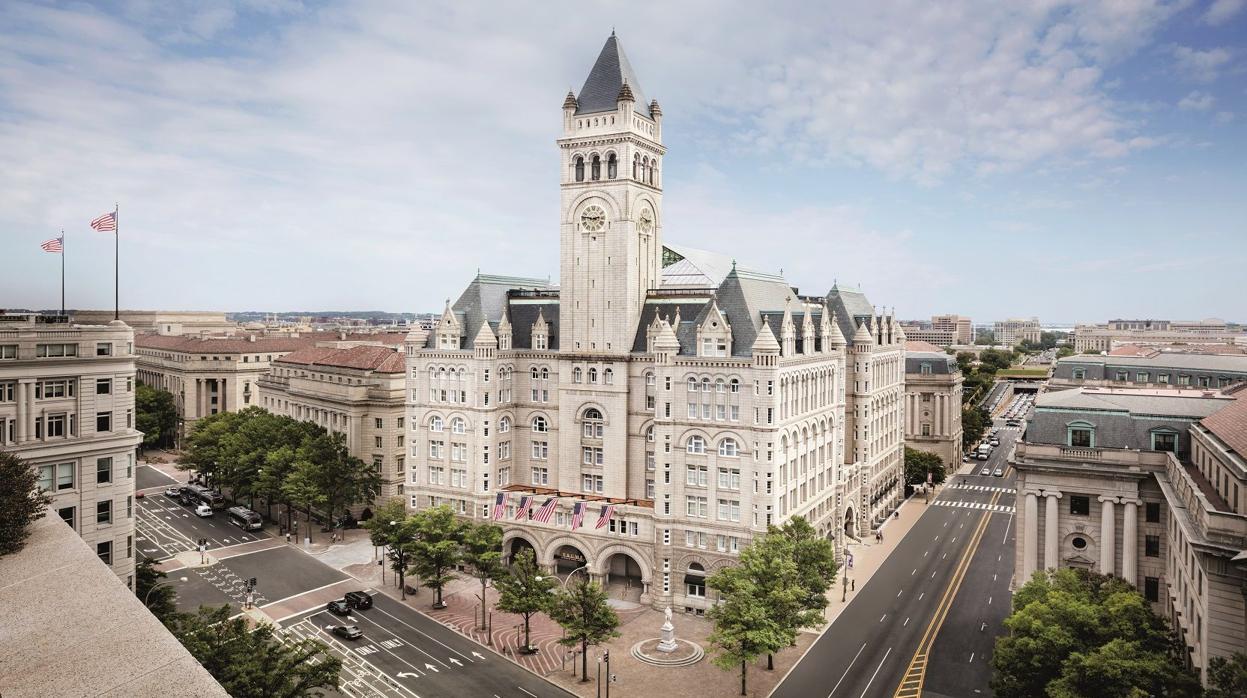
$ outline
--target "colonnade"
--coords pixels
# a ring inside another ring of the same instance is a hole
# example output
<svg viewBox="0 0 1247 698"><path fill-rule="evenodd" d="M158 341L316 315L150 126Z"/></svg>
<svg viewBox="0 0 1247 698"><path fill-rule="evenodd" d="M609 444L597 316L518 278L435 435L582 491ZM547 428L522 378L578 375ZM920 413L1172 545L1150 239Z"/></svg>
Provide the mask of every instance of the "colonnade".
<svg viewBox="0 0 1247 698"><path fill-rule="evenodd" d="M1045 498L1045 516L1043 558L1043 569L1059 568L1059 501L1063 496L1062 492L1051 490L1025 491L1023 518L1023 583L1031 577L1036 570L1040 569L1038 523L1039 496ZM1114 574L1116 557L1116 506L1122 506L1124 510L1122 514L1122 561L1121 578L1131 584L1136 584L1137 572L1137 509L1140 502L1117 497L1101 497L1100 550L1099 571L1104 574Z"/></svg>

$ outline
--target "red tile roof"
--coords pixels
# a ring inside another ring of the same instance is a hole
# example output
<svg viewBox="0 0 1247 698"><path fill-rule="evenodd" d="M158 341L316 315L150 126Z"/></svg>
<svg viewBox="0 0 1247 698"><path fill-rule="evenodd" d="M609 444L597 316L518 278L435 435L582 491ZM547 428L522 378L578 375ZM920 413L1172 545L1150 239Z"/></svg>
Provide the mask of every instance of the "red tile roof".
<svg viewBox="0 0 1247 698"><path fill-rule="evenodd" d="M906 351L915 352L924 352L945 353L943 348L928 342L920 340L906 340L905 345Z"/></svg>
<svg viewBox="0 0 1247 698"><path fill-rule="evenodd" d="M276 363L286 363L314 367L326 367L368 370L380 373L403 373L405 369L405 361L403 353L389 346L361 345L345 349L316 347L302 349L291 353L279 359Z"/></svg>
<svg viewBox="0 0 1247 698"><path fill-rule="evenodd" d="M190 353L226 353L243 354L269 352L290 352L324 343L337 342L359 342L385 345L389 347L401 347L407 334L394 332L378 333L356 333L312 332L293 337L250 335L196 337L192 336L167 336L152 334L136 334L135 341L138 347Z"/></svg>
<svg viewBox="0 0 1247 698"><path fill-rule="evenodd" d="M1241 395L1235 400L1215 413L1201 420L1201 424L1243 457L1247 457L1247 395Z"/></svg>

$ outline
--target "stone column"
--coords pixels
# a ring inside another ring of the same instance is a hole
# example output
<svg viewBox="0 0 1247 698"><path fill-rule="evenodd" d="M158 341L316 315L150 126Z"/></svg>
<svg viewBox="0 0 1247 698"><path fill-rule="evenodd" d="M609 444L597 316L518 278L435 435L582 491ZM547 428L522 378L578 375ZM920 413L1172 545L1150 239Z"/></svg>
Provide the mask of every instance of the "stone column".
<svg viewBox="0 0 1247 698"><path fill-rule="evenodd" d="M1099 573L1107 575L1114 575L1115 555L1115 516L1114 499L1101 496L1098 500L1102 503L1100 545L1100 566Z"/></svg>
<svg viewBox="0 0 1247 698"><path fill-rule="evenodd" d="M25 442L27 433L26 426L26 395L29 385L29 381L18 381L16 387L16 439L18 443Z"/></svg>
<svg viewBox="0 0 1247 698"><path fill-rule="evenodd" d="M27 381L26 388L26 412L25 416L27 441L35 439L35 397L36 389L35 380Z"/></svg>
<svg viewBox="0 0 1247 698"><path fill-rule="evenodd" d="M1037 568L1038 545L1037 508L1037 495L1033 492L1026 492L1025 497L1024 519L1023 558L1023 573L1024 579L1019 580L1019 584L1023 584L1030 579Z"/></svg>
<svg viewBox="0 0 1247 698"><path fill-rule="evenodd" d="M227 387L227 379L219 379L219 398L220 402L219 407L219 411L224 412L229 410L229 405Z"/></svg>
<svg viewBox="0 0 1247 698"><path fill-rule="evenodd" d="M1044 556L1044 569L1055 569L1059 567L1058 530L1059 505L1060 493L1046 492L1044 495L1046 499L1045 535Z"/></svg>
<svg viewBox="0 0 1247 698"><path fill-rule="evenodd" d="M1122 578L1132 585L1136 584L1137 562L1137 501L1122 502L1124 507L1123 518L1123 551Z"/></svg>

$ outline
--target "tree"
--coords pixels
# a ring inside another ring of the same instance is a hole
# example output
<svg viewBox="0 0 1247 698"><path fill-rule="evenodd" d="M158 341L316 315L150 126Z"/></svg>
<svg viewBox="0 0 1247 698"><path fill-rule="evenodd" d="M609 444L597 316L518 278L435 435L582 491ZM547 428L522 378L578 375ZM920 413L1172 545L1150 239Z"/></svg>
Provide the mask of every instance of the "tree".
<svg viewBox="0 0 1247 698"><path fill-rule="evenodd" d="M905 446L904 456L906 484L913 486L925 483L929 473L933 484L941 484L945 479L945 466L937 455Z"/></svg>
<svg viewBox="0 0 1247 698"><path fill-rule="evenodd" d="M425 584L435 590L434 609L446 608L442 598L443 587L455 578L454 569L462 558L463 523L459 521L449 506L443 505L417 511L412 516L415 538L409 545L411 564Z"/></svg>
<svg viewBox="0 0 1247 698"><path fill-rule="evenodd" d="M561 645L568 647L580 646L582 657L582 682L587 682L587 653L589 646L599 644L608 639L620 636L616 629L620 623L618 616L608 604L606 592L597 583L581 578L571 584L571 588L556 592L548 614L565 630L565 637L559 640Z"/></svg>
<svg viewBox="0 0 1247 698"><path fill-rule="evenodd" d="M303 506L307 516L307 536L310 541L313 535L312 524L312 507L324 504L324 496L320 489L317 477L316 466L309 461L301 460L295 463L294 468L282 486L283 495L293 504Z"/></svg>
<svg viewBox="0 0 1247 698"><path fill-rule="evenodd" d="M755 540L742 556L742 564L755 575L755 581L786 630L787 642L767 650L768 670L773 670L773 654L794 643L798 630L819 626L823 620L822 613L828 603L826 594L835 577L834 549L829 541L819 536L804 517L797 516L790 519L781 527L770 526L766 535Z"/></svg>
<svg viewBox="0 0 1247 698"><path fill-rule="evenodd" d="M541 575L542 570L536 564L534 551L528 548L519 551L508 568L497 576L494 582L500 593L496 606L501 611L520 615L524 622L524 652L528 653L532 651L530 640L530 618L537 613L549 610L554 598L551 593L556 586L556 578L551 575Z"/></svg>
<svg viewBox="0 0 1247 698"><path fill-rule="evenodd" d="M974 365L977 360L975 354L971 352L958 352L955 357L959 369L967 378L973 370Z"/></svg>
<svg viewBox="0 0 1247 698"><path fill-rule="evenodd" d="M1237 652L1228 658L1222 657L1215 657L1210 660L1208 670L1208 681L1209 687L1206 694L1207 698L1240 698L1247 695L1247 655L1242 652Z"/></svg>
<svg viewBox="0 0 1247 698"><path fill-rule="evenodd" d="M741 674L741 695L747 695L747 664L772 648L787 645L789 636L767 603L753 576L742 565L722 569L707 579L707 585L720 593L722 600L710 608L707 615L714 623L714 629L707 639L717 651L712 661L722 669L729 670L739 666Z"/></svg>
<svg viewBox="0 0 1247 698"><path fill-rule="evenodd" d="M977 442L991 422L989 415L984 408L967 405L962 408L963 448L968 448Z"/></svg>
<svg viewBox="0 0 1247 698"><path fill-rule="evenodd" d="M51 497L40 488L38 471L23 459L12 453L0 451L0 507L0 556L21 551L29 534L29 525L42 517L51 501Z"/></svg>
<svg viewBox="0 0 1247 698"><path fill-rule="evenodd" d="M1147 695L1198 696L1198 682L1183 668L1166 621L1153 613L1149 605L1134 587L1120 579L1083 570L1064 569L1038 573L1013 596L1013 612L1004 623L1010 634L997 639L993 662L992 690L1001 698L1090 695L1125 696Z"/></svg>
<svg viewBox="0 0 1247 698"><path fill-rule="evenodd" d="M501 561L503 528L492 524L484 523L482 524L469 524L464 531L463 540L463 561L470 569L481 585L481 627L485 628L487 622L486 613L486 591L489 581L497 578L503 569Z"/></svg>
<svg viewBox="0 0 1247 698"><path fill-rule="evenodd" d="M405 595L405 576L408 560L404 546L410 544L417 534L414 523L406 510L404 502L399 498L393 498L378 506L373 517L362 523L362 527L369 531L372 546L386 548L386 558L397 582Z"/></svg>
<svg viewBox="0 0 1247 698"><path fill-rule="evenodd" d="M166 573L156 568L153 559L140 556L136 565L135 586L135 594L140 601L144 602L148 610L157 618L166 623L177 614L176 602L177 594L173 587L161 582L168 577Z"/></svg>
<svg viewBox="0 0 1247 698"><path fill-rule="evenodd" d="M339 432L331 434L323 430L305 440L300 448L300 457L314 462L319 466L317 481L322 491L330 520L340 511L344 511L353 505L371 500L381 490L381 476L374 467L351 455L345 444L345 436Z"/></svg>
<svg viewBox="0 0 1247 698"><path fill-rule="evenodd" d="M245 616L231 618L230 605L217 607L201 607L196 614L178 614L169 624L170 630L232 697L239 698L292 698L322 694L316 689L336 688L341 661L328 652L328 648L318 640L288 638L279 643L273 636L273 626L263 623L249 629Z"/></svg>
<svg viewBox="0 0 1247 698"><path fill-rule="evenodd" d="M207 483L220 485L227 460L227 440L244 417L240 412L222 412L197 420L186 442L185 452L176 466L181 470L195 470L201 474Z"/></svg>
<svg viewBox="0 0 1247 698"><path fill-rule="evenodd" d="M135 394L136 428L144 434L142 446L147 448L172 446L176 434L178 419L174 395L168 391L141 382L137 384Z"/></svg>

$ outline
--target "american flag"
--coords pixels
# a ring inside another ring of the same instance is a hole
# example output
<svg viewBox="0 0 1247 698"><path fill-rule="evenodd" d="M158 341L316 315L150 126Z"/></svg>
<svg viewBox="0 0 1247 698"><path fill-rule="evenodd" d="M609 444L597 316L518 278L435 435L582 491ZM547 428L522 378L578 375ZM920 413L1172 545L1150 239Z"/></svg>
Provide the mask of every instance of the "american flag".
<svg viewBox="0 0 1247 698"><path fill-rule="evenodd" d="M46 241L41 244L41 247L44 251L52 253L63 253L63 237L58 237Z"/></svg>
<svg viewBox="0 0 1247 698"><path fill-rule="evenodd" d="M534 513L533 520L545 523L550 522L557 508L558 498L554 497L549 497L546 502Z"/></svg>
<svg viewBox="0 0 1247 698"><path fill-rule="evenodd" d="M602 506L599 518L595 526L595 529L600 529L605 527L613 515L616 505L610 504Z"/></svg>
<svg viewBox="0 0 1247 698"><path fill-rule="evenodd" d="M494 509L491 516L492 520L498 520L502 518L504 514L506 504L509 497L509 493L503 492L498 492L496 495Z"/></svg>
<svg viewBox="0 0 1247 698"><path fill-rule="evenodd" d="M587 508L587 504L580 502L576 502L573 509L573 513L571 521L571 529L575 530L581 526L583 521L585 511Z"/></svg>
<svg viewBox="0 0 1247 698"><path fill-rule="evenodd" d="M115 232L117 229L115 212L109 212L98 217L90 222L90 227L97 231L104 232Z"/></svg>
<svg viewBox="0 0 1247 698"><path fill-rule="evenodd" d="M519 520L527 518L532 506L533 496L529 495L521 496L520 505L516 512L515 519Z"/></svg>

